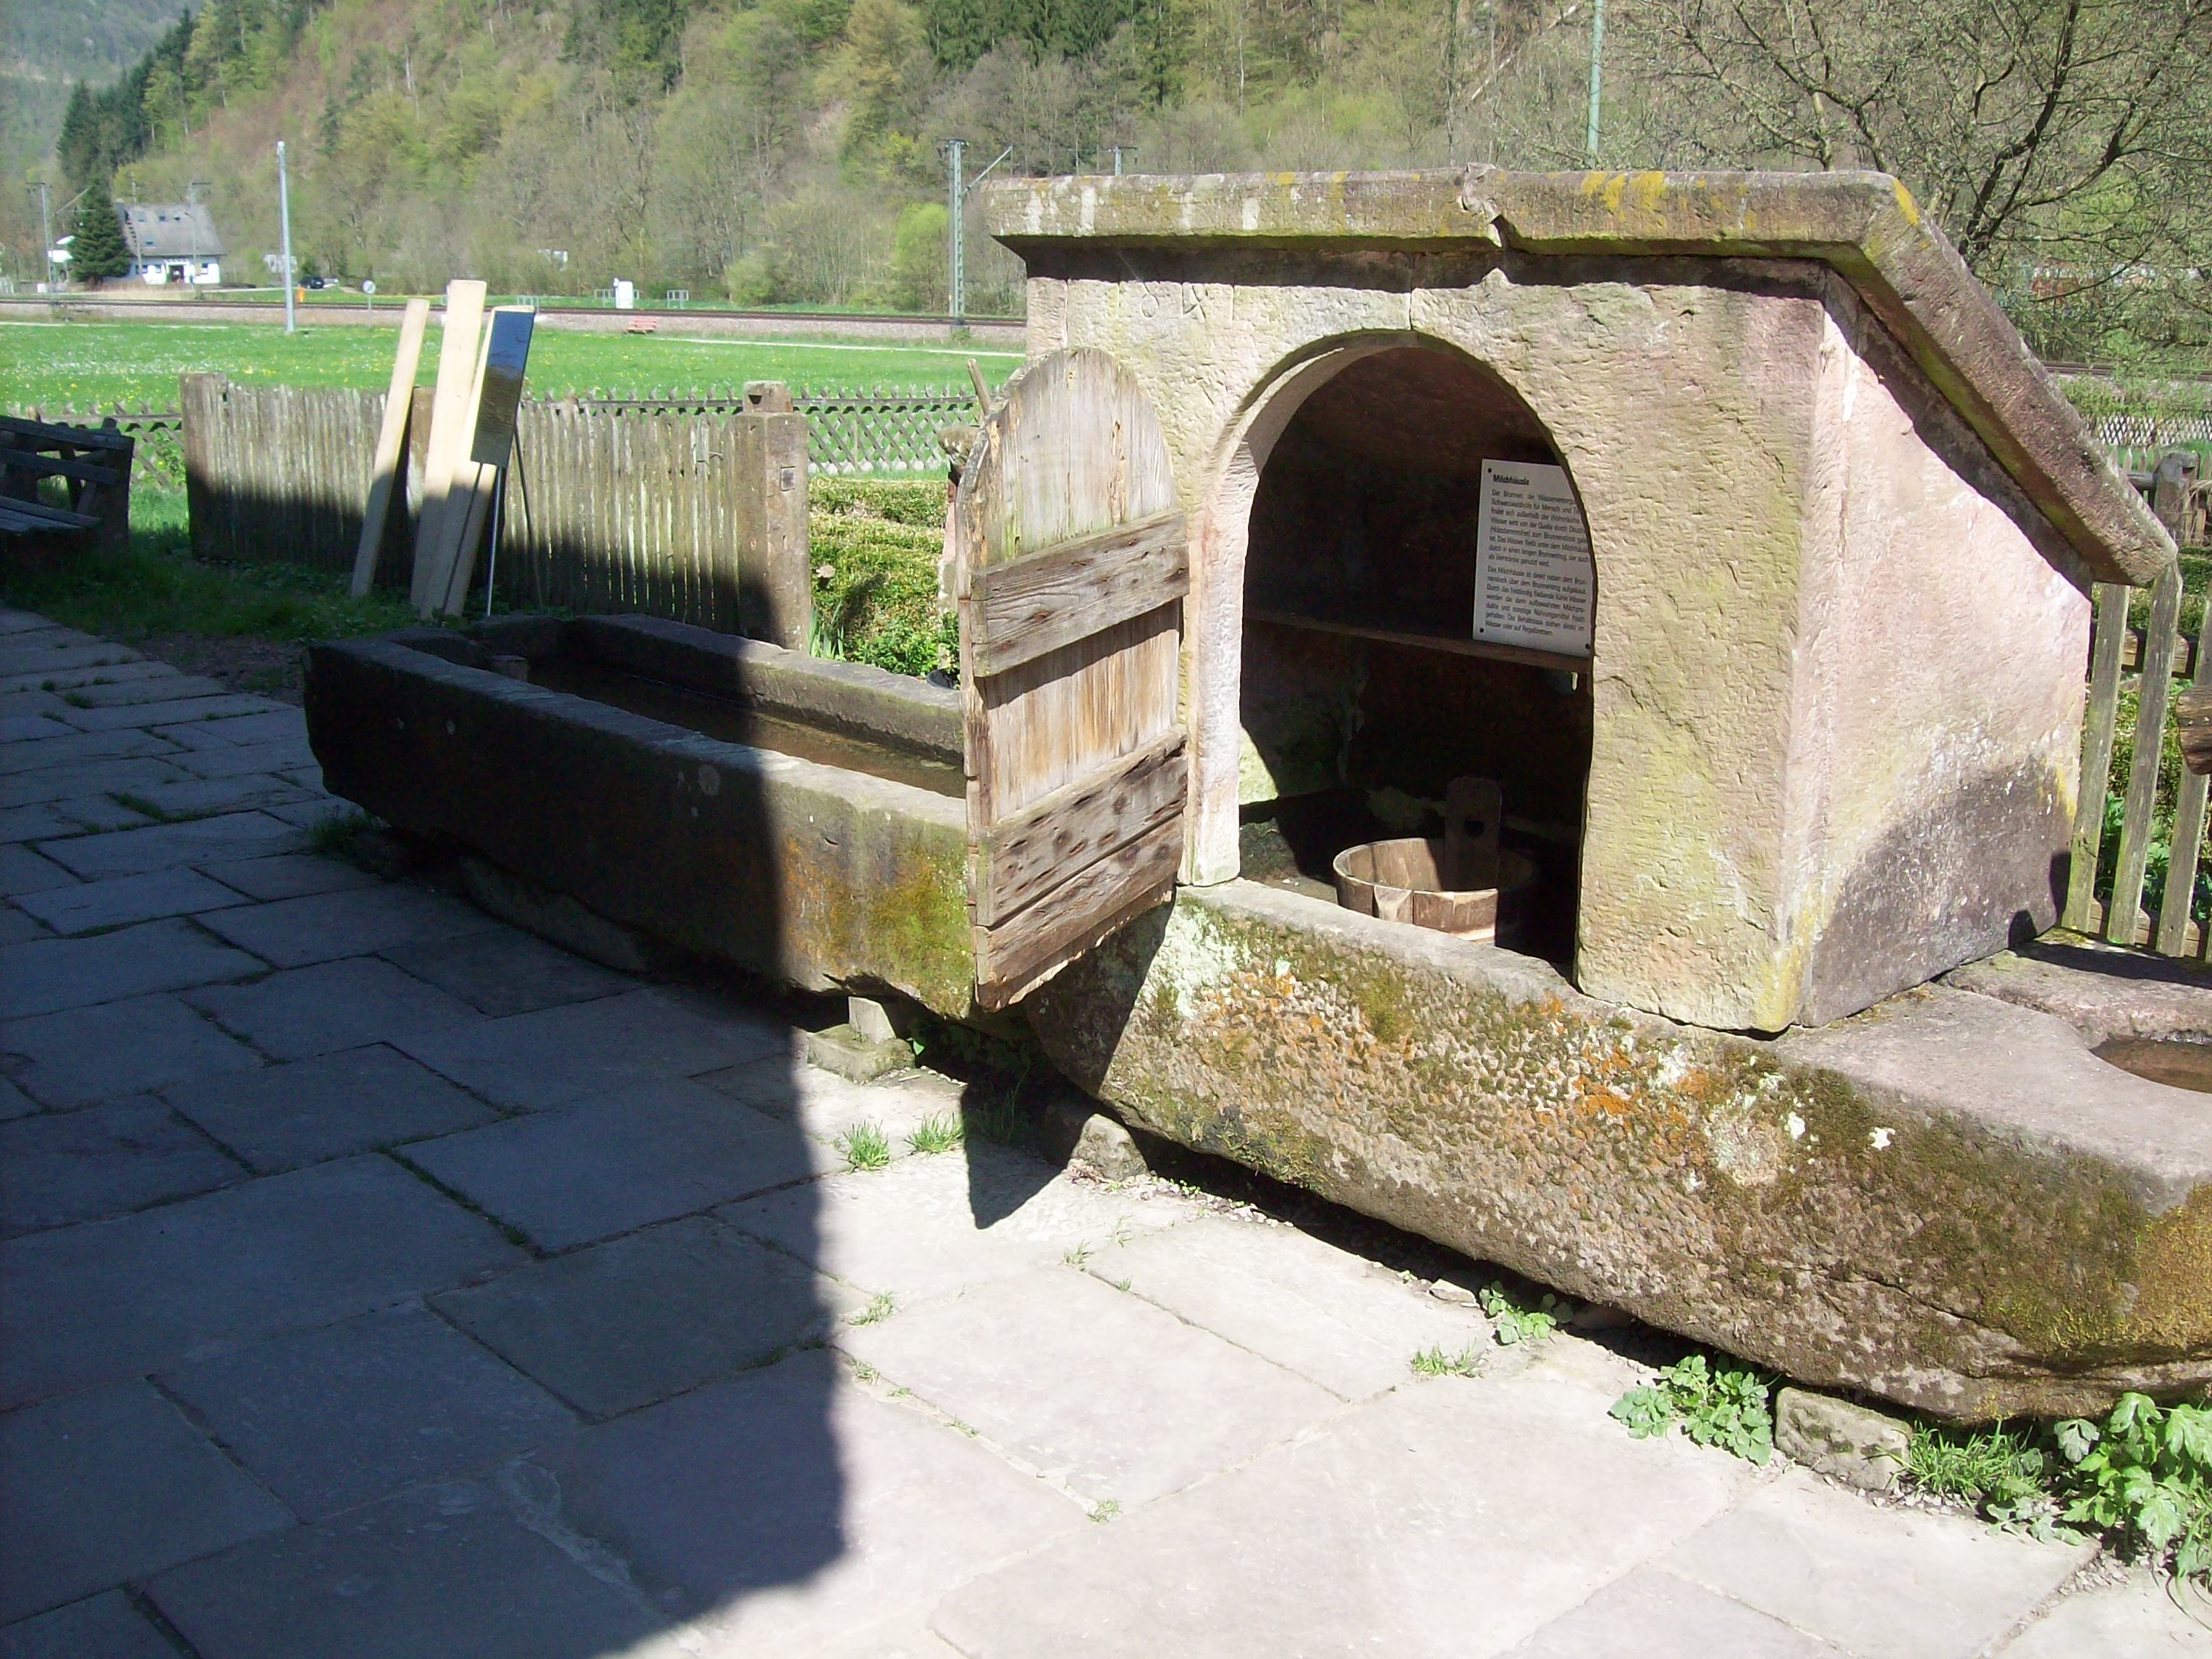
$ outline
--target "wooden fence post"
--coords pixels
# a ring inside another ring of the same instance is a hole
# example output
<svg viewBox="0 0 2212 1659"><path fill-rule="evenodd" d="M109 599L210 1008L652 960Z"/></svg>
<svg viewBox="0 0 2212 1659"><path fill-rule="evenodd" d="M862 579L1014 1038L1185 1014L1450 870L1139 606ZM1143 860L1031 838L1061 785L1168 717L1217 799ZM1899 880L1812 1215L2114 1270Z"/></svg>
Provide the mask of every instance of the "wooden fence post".
<svg viewBox="0 0 2212 1659"><path fill-rule="evenodd" d="M747 386L747 410L729 417L737 445L731 555L735 560L736 625L745 635L795 650L806 651L811 633L812 584L807 523L808 422L805 416L788 410L789 393L779 386L756 397L754 386Z"/></svg>

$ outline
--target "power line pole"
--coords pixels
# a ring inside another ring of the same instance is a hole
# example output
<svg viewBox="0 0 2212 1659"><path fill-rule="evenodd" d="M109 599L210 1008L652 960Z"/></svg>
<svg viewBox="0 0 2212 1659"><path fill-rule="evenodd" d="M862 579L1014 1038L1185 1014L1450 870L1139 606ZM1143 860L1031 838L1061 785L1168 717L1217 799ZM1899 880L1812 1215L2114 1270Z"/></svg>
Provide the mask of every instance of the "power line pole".
<svg viewBox="0 0 2212 1659"><path fill-rule="evenodd" d="M285 313L285 328L288 334L296 331L295 308L294 267L289 214L289 198L285 142L278 139L276 145L279 188L283 272Z"/></svg>
<svg viewBox="0 0 2212 1659"><path fill-rule="evenodd" d="M950 237L948 307L952 321L951 333L956 338L964 335L964 262L963 161L965 142L956 137L947 142L949 189L948 203Z"/></svg>
<svg viewBox="0 0 2212 1659"><path fill-rule="evenodd" d="M1592 167L1597 164L1601 127L1602 42L1605 9L1604 0L1594 0L1590 41L1590 56L1586 139L1586 160Z"/></svg>
<svg viewBox="0 0 2212 1659"><path fill-rule="evenodd" d="M52 294L54 267L52 258L53 245L51 228L50 198L50 184L41 179L36 185L40 198L41 215L42 242L40 258L42 276L40 286L40 291Z"/></svg>
<svg viewBox="0 0 2212 1659"><path fill-rule="evenodd" d="M949 252L949 307L953 337L966 337L964 301L964 202L982 180L1012 153L1009 144L972 181L963 182L963 171L965 141L954 137L945 142L948 167Z"/></svg>

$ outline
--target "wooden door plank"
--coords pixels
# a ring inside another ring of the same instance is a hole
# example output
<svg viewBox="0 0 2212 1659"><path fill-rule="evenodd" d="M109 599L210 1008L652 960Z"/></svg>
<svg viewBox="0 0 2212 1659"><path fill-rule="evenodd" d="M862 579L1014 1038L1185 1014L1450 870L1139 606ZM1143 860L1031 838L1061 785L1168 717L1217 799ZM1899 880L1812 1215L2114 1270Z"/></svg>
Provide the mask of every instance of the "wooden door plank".
<svg viewBox="0 0 2212 1659"><path fill-rule="evenodd" d="M981 676L1000 673L1113 625L1181 599L1188 588L1188 547L1184 516L1173 511L1048 549L977 571L972 588L975 610L975 672Z"/></svg>
<svg viewBox="0 0 2212 1659"><path fill-rule="evenodd" d="M418 522L410 601L418 614L427 617L441 590L434 580L445 574L437 553L448 532L445 523L457 468L467 460L478 359L478 341L487 284L474 279L457 279L447 285L420 517Z"/></svg>
<svg viewBox="0 0 2212 1659"><path fill-rule="evenodd" d="M994 927L1020 910L1054 884L1066 879L1182 809L1187 768L1184 732L1178 726L1094 775L1067 786L985 830L978 850L984 866L975 890L975 921Z"/></svg>
<svg viewBox="0 0 2212 1659"><path fill-rule="evenodd" d="M1104 939L1133 917L1170 896L1182 856L1182 820L1179 813L1088 866L1046 902L1035 902L996 927L975 929L979 1000L987 1009L1004 1006L1027 994L1044 975Z"/></svg>
<svg viewBox="0 0 2212 1659"><path fill-rule="evenodd" d="M1179 607L1170 606L1121 623L998 676L979 678L982 748L978 771L990 804L989 824L1016 815L1056 790L1090 775L1172 728L1177 723L1176 678L1180 658Z"/></svg>
<svg viewBox="0 0 2212 1659"><path fill-rule="evenodd" d="M2062 925L2078 933L2090 933L2098 927L2094 889L2104 833L2104 811L2114 744L2124 639L2131 588L2121 584L2098 584L2094 589L2094 626L2089 683L2085 714L2084 751L2071 851L2067 896L2060 918Z"/></svg>
<svg viewBox="0 0 2212 1659"><path fill-rule="evenodd" d="M355 598L370 592L392 501L407 447L407 434L413 399L412 394L428 317L428 299L420 296L407 301L372 465L361 538L356 551L349 590Z"/></svg>
<svg viewBox="0 0 2212 1659"><path fill-rule="evenodd" d="M2171 668L2182 592L2182 580L2178 564L2169 565L2154 586L2144 670L2138 680L2138 703L2134 752L2112 896L2107 906L2103 935L2110 943L2135 944L2160 765L2163 734L2171 689Z"/></svg>
<svg viewBox="0 0 2212 1659"><path fill-rule="evenodd" d="M2180 778L2167 874L2153 946L2159 953L2174 957L2184 954L2188 943L2191 905L2201 857L2206 819L2207 792L2212 779L2195 771L2185 770Z"/></svg>

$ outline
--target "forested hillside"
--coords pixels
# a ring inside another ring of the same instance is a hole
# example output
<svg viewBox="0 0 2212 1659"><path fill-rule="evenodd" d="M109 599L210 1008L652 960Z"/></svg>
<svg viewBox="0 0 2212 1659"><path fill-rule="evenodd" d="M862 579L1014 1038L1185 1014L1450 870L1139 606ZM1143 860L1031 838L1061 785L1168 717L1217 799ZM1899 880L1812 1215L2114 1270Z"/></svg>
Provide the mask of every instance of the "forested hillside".
<svg viewBox="0 0 2212 1659"><path fill-rule="evenodd" d="M106 84L137 61L160 33L185 9L189 0L0 0L0 167L13 179L51 148L72 83L87 80Z"/></svg>
<svg viewBox="0 0 2212 1659"><path fill-rule="evenodd" d="M175 198L199 180L243 272L275 241L274 139L289 140L297 246L323 270L419 288L469 271L510 291L588 291L619 276L744 300L933 308L944 304L944 140L969 140L971 172L1008 147L1006 171L1110 167L1113 146L1140 170L1584 164L1591 40L1585 0L210 0L115 82L79 91L54 137L64 189L112 177L118 198ZM2045 349L2060 355L2172 354L2204 341L2212 239L2212 0L1613 0L1607 21L1598 160L1607 165L1876 166L1903 177ZM975 240L970 307L1016 307L1013 262Z"/></svg>

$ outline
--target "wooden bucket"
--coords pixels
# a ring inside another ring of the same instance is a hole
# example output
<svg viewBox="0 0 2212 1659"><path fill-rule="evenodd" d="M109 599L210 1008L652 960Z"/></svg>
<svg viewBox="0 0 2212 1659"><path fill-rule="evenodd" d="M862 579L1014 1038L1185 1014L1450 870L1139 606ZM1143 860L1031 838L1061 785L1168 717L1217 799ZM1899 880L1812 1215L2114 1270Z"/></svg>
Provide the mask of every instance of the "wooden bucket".
<svg viewBox="0 0 2212 1659"><path fill-rule="evenodd" d="M1445 842L1442 838L1413 837L1357 844L1338 854L1332 863L1339 904L1357 912L1440 931L1459 938L1519 948L1525 927L1528 902L1537 876L1534 863L1520 853L1501 849L1495 855L1495 886L1455 890L1444 885Z"/></svg>

